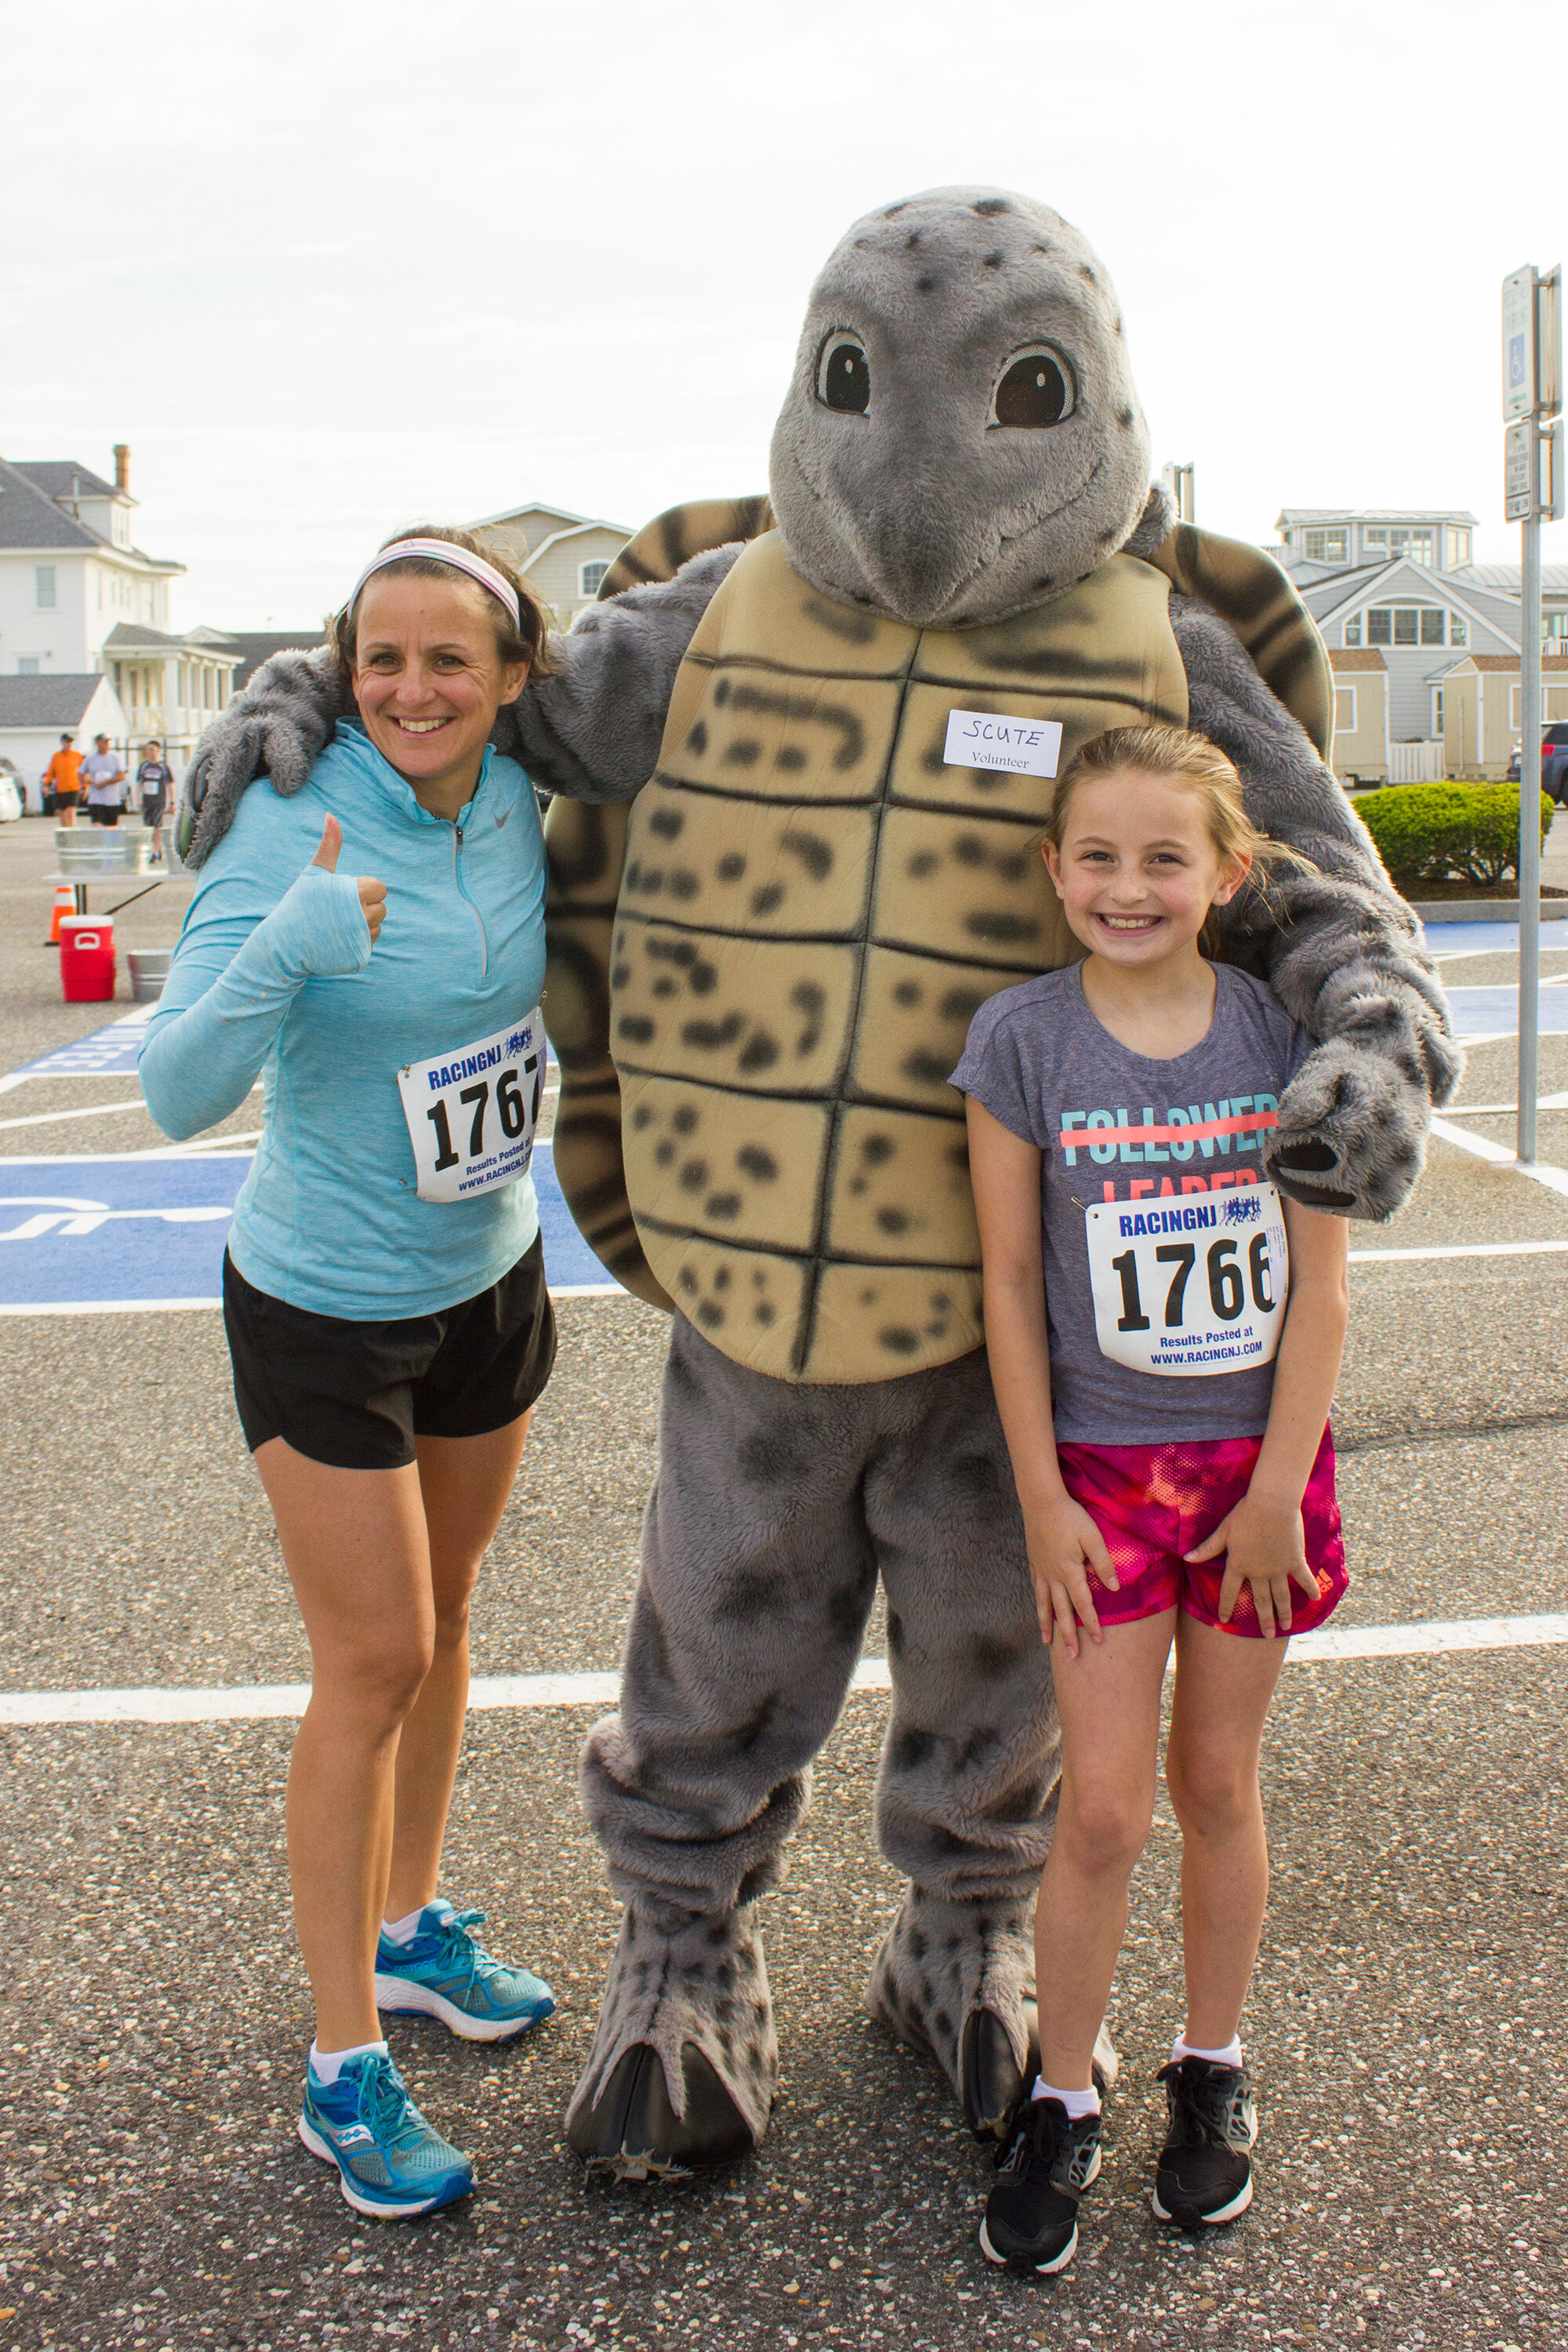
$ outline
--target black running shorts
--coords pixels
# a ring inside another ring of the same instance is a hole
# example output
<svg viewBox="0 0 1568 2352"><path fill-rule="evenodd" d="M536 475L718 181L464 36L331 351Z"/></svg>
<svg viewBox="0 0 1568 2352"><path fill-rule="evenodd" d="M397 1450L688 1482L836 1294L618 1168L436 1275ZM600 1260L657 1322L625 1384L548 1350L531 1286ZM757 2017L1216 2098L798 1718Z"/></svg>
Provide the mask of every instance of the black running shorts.
<svg viewBox="0 0 1568 2352"><path fill-rule="evenodd" d="M360 1322L303 1310L252 1287L225 1255L224 1307L238 1413L250 1451L280 1435L295 1451L329 1466L390 1470L416 1461L415 1434L458 1438L486 1433L510 1424L531 1406L548 1382L556 1349L555 1322L545 1281L542 1237L489 1290L438 1312L404 1319Z"/></svg>

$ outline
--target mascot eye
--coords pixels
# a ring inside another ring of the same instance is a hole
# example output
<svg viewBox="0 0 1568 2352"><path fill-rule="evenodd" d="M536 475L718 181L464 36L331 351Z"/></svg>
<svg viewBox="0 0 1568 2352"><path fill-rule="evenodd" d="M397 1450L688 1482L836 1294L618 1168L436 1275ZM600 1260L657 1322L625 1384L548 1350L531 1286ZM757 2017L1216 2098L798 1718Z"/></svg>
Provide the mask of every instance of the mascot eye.
<svg viewBox="0 0 1568 2352"><path fill-rule="evenodd" d="M1064 356L1049 346L1038 345L1015 357L1007 362L994 393L990 423L1007 426L1037 427L1056 425L1072 414L1075 404L1075 389L1071 368Z"/></svg>
<svg viewBox="0 0 1568 2352"><path fill-rule="evenodd" d="M819 401L833 411L864 415L868 412L870 397L869 368L865 350L858 337L846 329L830 331L822 347L817 366L816 394Z"/></svg>

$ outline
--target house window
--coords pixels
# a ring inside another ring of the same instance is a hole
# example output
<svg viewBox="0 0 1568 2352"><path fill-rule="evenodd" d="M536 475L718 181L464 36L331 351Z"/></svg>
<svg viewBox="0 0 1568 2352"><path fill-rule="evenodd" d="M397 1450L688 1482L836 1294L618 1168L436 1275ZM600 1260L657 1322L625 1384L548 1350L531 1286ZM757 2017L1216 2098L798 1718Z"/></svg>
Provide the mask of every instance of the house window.
<svg viewBox="0 0 1568 2352"><path fill-rule="evenodd" d="M578 577L579 583L578 593L580 597L587 598L595 596L610 567L608 561L595 560L585 562L579 566Z"/></svg>
<svg viewBox="0 0 1568 2352"><path fill-rule="evenodd" d="M1334 690L1334 714L1333 728L1336 735L1349 735L1356 732L1356 689L1352 687L1336 687Z"/></svg>
<svg viewBox="0 0 1568 2352"><path fill-rule="evenodd" d="M1347 620L1343 625L1342 641L1345 647L1359 647L1363 642L1363 616L1358 614Z"/></svg>
<svg viewBox="0 0 1568 2352"><path fill-rule="evenodd" d="M41 610L54 610L57 604L56 567L52 565L39 565L35 567L35 597L36 608Z"/></svg>
<svg viewBox="0 0 1568 2352"><path fill-rule="evenodd" d="M1370 561L1407 560L1425 568L1432 568L1435 555L1435 534L1429 527L1372 526L1362 528L1363 554Z"/></svg>
<svg viewBox="0 0 1568 2352"><path fill-rule="evenodd" d="M1343 528L1331 529L1315 529L1304 530L1301 539L1302 551L1307 560L1333 563L1342 563L1348 561L1348 530Z"/></svg>
<svg viewBox="0 0 1568 2352"><path fill-rule="evenodd" d="M1419 606L1382 606L1369 609L1365 615L1367 643L1371 646L1392 646L1396 647L1439 646L1446 643L1444 608Z"/></svg>
<svg viewBox="0 0 1568 2352"><path fill-rule="evenodd" d="M1470 560L1471 533L1468 530L1448 526L1446 530L1446 562L1447 569L1468 564Z"/></svg>
<svg viewBox="0 0 1568 2352"><path fill-rule="evenodd" d="M1432 696L1432 725L1431 731L1434 738L1442 736L1444 732L1444 690L1440 688L1435 688Z"/></svg>
<svg viewBox="0 0 1568 2352"><path fill-rule="evenodd" d="M1568 638L1568 607L1561 607L1543 614L1542 630L1543 641L1556 639L1560 645Z"/></svg>
<svg viewBox="0 0 1568 2352"><path fill-rule="evenodd" d="M1464 615L1451 612L1448 615L1448 642L1451 647L1468 647L1468 623Z"/></svg>
<svg viewBox="0 0 1568 2352"><path fill-rule="evenodd" d="M35 676L39 674L40 667L38 657L19 657L17 664L17 674L23 676Z"/></svg>

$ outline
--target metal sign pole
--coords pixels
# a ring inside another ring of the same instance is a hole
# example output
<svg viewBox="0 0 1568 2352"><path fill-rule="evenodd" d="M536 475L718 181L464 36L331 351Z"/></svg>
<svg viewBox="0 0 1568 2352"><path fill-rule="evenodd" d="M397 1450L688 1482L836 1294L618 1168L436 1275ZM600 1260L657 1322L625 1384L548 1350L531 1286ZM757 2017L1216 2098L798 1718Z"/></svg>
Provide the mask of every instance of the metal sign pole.
<svg viewBox="0 0 1568 2352"><path fill-rule="evenodd" d="M1542 612L1540 528L1542 514L1562 515L1563 494L1560 463L1561 430L1549 424L1562 407L1561 269L1542 276L1529 266L1509 275L1502 288L1502 371L1505 432L1505 515L1521 524L1520 828L1519 832L1520 954L1517 1116L1517 1160L1528 1165L1536 1158L1539 1063L1541 758L1542 740Z"/></svg>
<svg viewBox="0 0 1568 2352"><path fill-rule="evenodd" d="M1532 496L1531 513L1521 525L1521 751L1520 777L1520 980L1519 995L1517 1157L1522 1164L1535 1161L1539 1071L1541 707L1542 590L1540 506Z"/></svg>

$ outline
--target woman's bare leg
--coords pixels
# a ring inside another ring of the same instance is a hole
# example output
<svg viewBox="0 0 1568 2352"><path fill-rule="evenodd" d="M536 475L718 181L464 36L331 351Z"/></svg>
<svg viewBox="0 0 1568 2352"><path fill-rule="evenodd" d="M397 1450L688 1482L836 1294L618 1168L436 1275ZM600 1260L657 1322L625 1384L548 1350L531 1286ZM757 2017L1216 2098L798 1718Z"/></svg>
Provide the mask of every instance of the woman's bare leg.
<svg viewBox="0 0 1568 2352"><path fill-rule="evenodd" d="M530 1416L527 1412L503 1429L468 1439L417 1436L418 1474L427 1534L434 1626L433 1655L416 1700L403 1725L396 1758L395 1820L384 1916L395 1921L423 1906L437 1892L443 1840L454 1782L468 1701L469 1601L482 1557L502 1516L521 1461Z"/></svg>
<svg viewBox="0 0 1568 2352"><path fill-rule="evenodd" d="M288 1839L298 1938L316 2003L318 2043L327 2051L380 2039L374 1990L374 1954L385 1896L393 1836L395 1768L400 1729L421 1688L435 1649L430 1564L418 1469L413 1465L386 1472L342 1469L310 1461L278 1437L260 1446L254 1456L277 1521L279 1540L312 1650L312 1695L294 1746L288 1790Z"/></svg>
<svg viewBox="0 0 1568 2352"><path fill-rule="evenodd" d="M1035 1925L1041 2077L1064 2091L1089 2088L1093 2050L1125 1931L1129 1879L1148 1835L1156 1785L1162 1684L1176 1612L1169 1610L1155 1617L1106 1628L1102 1645L1081 1640L1079 1657L1069 1658L1058 1633L1051 1655L1062 1735L1062 1780L1057 1822L1041 1885Z"/></svg>
<svg viewBox="0 0 1568 2352"><path fill-rule="evenodd" d="M1177 1629L1175 1691L1166 1760L1167 1785L1183 1835L1182 1889L1187 2016L1182 2038L1199 2049L1224 2049L1237 2034L1261 1937L1268 1887L1268 1858L1258 1779L1258 1760L1263 1727L1288 1644L1283 1640L1237 1637L1183 1613Z"/></svg>

